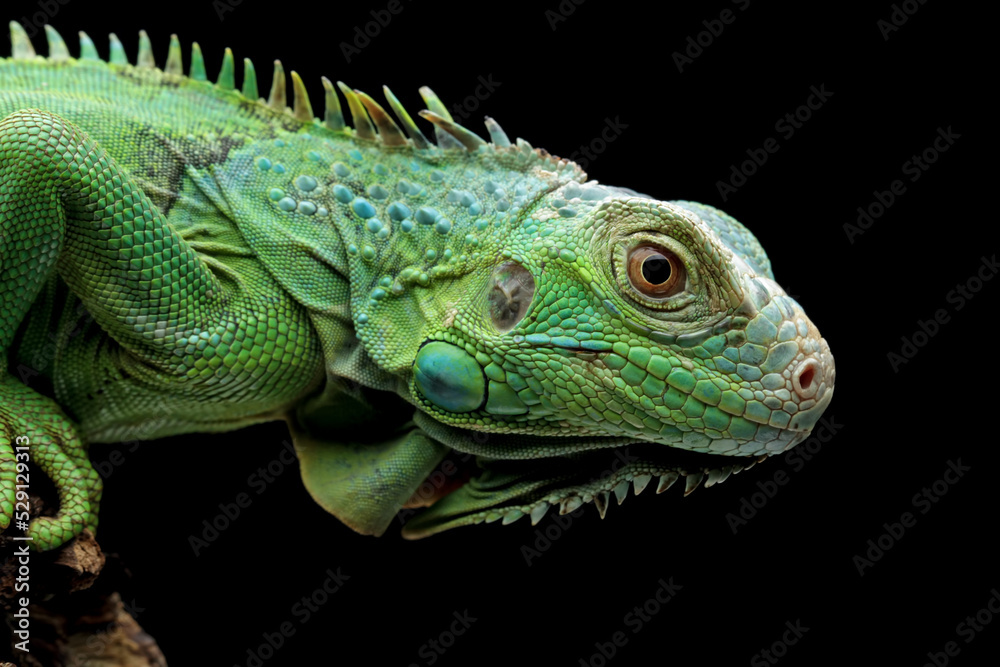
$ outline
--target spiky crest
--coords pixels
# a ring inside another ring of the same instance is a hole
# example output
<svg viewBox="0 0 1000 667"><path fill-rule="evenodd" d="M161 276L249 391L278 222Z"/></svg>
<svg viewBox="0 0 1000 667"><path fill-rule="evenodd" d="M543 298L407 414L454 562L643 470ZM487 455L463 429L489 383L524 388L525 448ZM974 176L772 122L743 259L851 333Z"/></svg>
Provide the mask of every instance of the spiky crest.
<svg viewBox="0 0 1000 667"><path fill-rule="evenodd" d="M577 164L535 148L519 137L514 146L494 119L486 117L486 126L492 143L487 142L470 130L453 121L446 107L429 87L421 87L419 92L428 108L417 113L434 125L436 145L421 132L407 111L387 87L382 87L385 97L399 121L398 125L383 107L367 94L336 82L347 101L353 122L353 135L358 139L378 142L388 147L409 147L421 153L456 150L478 153L485 151L495 152L498 158L515 161L523 167L539 166L551 171L562 172L577 180L585 180L585 175ZM188 75L184 76L182 51L177 35L171 35L167 58L162 71L165 76L183 77L249 100L276 113L284 114L307 124L319 124L334 132L348 131L336 91L329 79L323 77L325 111L322 120L315 118L305 86L297 72L291 71L293 103L289 108L286 97L287 85L285 72L280 61L275 60L271 87L267 99L258 97L257 78L252 61L244 59L243 88L239 91L235 85L235 60L230 49L226 48L217 82L208 82L202 51L196 42L192 43ZM134 65L128 61L123 45L114 33L109 34L110 46L108 61L100 59L92 40L83 32L79 32L80 60L106 62L118 66L157 69L151 43L145 31L140 31L138 56ZM10 21L10 32L13 60L39 60L28 34L18 22ZM55 29L46 24L45 28L49 49L48 62L66 62L72 60L65 42Z"/></svg>

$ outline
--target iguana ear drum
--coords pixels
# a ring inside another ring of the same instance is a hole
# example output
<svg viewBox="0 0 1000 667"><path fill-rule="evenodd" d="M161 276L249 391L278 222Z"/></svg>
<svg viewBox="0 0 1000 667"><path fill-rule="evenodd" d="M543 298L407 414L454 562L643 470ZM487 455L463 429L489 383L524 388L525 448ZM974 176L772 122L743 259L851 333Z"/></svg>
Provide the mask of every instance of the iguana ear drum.
<svg viewBox="0 0 1000 667"><path fill-rule="evenodd" d="M495 269L491 278L488 297L490 319L499 333L506 333L515 327L526 315L531 304L535 290L535 282L531 273L521 265L513 262L507 262L500 265Z"/></svg>

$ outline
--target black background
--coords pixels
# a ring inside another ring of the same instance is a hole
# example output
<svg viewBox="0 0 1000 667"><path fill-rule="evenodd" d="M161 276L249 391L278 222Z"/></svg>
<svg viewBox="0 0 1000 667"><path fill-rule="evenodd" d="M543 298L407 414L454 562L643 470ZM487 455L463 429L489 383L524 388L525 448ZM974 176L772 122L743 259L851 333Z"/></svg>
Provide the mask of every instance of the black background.
<svg viewBox="0 0 1000 667"><path fill-rule="evenodd" d="M996 445L995 324L991 324L1000 281L989 282L959 310L946 296L996 252L992 132L972 114L996 80L982 68L987 16L929 1L885 39L877 23L894 12L888 1L848 10L833 4L702 3L683 8L616 1L561 2L566 19L551 23L557 0L526 5L410 2L348 63L340 47L386 3L331 3L309 10L298 4L147 3L122 14L72 0L49 20L68 38L85 29L106 55L105 32L116 31L134 58L137 30L146 28L162 65L170 32L200 42L213 77L225 46L254 61L263 83L276 56L306 79L319 114L322 74L381 97L380 86L387 83L413 113L421 107L417 86L430 85L449 106L475 93L480 75L500 83L464 124L483 135L482 115L497 117L508 133L566 157L599 136L609 118L624 129L587 167L591 178L666 199L690 199L719 206L752 228L770 255L778 281L799 300L830 343L838 366L837 393L827 414L838 431L800 470L779 457L712 489L632 497L601 521L592 507L558 531L549 516L535 529L527 521L459 529L419 542L403 541L395 528L380 539L357 536L311 502L293 464L258 495L247 479L278 456L287 433L279 423L221 435L178 437L138 447L94 446L95 462L120 449L124 458L107 479L99 540L128 567L125 596L173 664L240 665L286 620L296 629L265 665L324 664L432 665L426 643L448 629L455 611L477 619L434 664L601 665L595 647L621 630L628 640L606 664L768 664L757 654L781 639L787 621L810 628L778 664L922 664L952 640L962 649L952 665L984 664L997 654L1000 618L966 642L955 626L984 607L998 586L993 455ZM197 558L188 540L243 491L254 500ZM897 372L886 357L941 308L951 319ZM843 228L898 178L907 190L852 244ZM779 470L789 481L734 535L727 517ZM906 510L917 522L860 577L855 560ZM771 136L781 148L724 200L717 184ZM902 167L949 126L959 137L915 183ZM329 567L350 577L305 624L292 606L322 585ZM971 469L924 515L911 501L958 460ZM680 72L673 58L727 8L736 18ZM683 587L638 630L624 618L670 578ZM774 124L807 101L812 85L833 93L790 138ZM7 18L29 17L41 7L32 1L5 4ZM557 537L527 564L523 547L537 548L539 529Z"/></svg>

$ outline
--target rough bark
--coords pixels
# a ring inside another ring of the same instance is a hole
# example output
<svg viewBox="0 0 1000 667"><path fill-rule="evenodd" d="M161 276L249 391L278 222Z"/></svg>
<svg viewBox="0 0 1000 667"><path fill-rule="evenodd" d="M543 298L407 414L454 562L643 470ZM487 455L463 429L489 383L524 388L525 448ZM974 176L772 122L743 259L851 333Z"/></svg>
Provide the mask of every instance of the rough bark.
<svg viewBox="0 0 1000 667"><path fill-rule="evenodd" d="M17 591L18 563L13 550L24 543L0 536L0 603L4 608L6 623L0 634L0 666L45 667L165 667L167 663L155 640L139 626L119 592L127 575L117 558L104 554L91 532L86 532L56 551L30 554L30 606L30 654L14 649L14 643L20 640L11 632L17 627L11 612L18 608L17 599L26 593Z"/></svg>

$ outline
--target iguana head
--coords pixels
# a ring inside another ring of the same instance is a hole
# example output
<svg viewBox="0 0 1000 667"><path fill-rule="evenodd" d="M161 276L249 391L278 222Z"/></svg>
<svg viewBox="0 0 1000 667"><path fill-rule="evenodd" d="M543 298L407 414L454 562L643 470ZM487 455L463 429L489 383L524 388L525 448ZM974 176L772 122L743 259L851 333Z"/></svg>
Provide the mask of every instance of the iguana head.
<svg viewBox="0 0 1000 667"><path fill-rule="evenodd" d="M518 141L513 145L495 122L487 120L491 144L453 122L442 103L426 88L421 91L430 109L419 115L434 123L438 145L429 144L390 92L386 95L410 137L409 141L373 99L342 86L357 128L341 148L343 160L309 178L309 196L338 220L344 255L318 261L314 249L336 244L320 233L335 227L310 220L294 228L302 255L293 262L303 270L276 272L277 280L313 310L341 311L313 302L332 265L350 277L350 334L329 335L340 347L328 346L329 375L382 391L395 391L417 409L407 432L392 419L413 410L374 411L375 419L400 430L382 444L337 444L347 435L324 415L347 413L330 385L312 407L300 406L293 432L307 487L319 503L359 532L381 534L401 506L424 506L404 527L406 537L421 537L458 525L531 516L535 522L554 505L563 513L592 500L603 515L611 492L622 498L631 482L638 493L655 476L661 491L683 475L688 493L707 475L706 486L804 440L832 398L835 372L829 347L797 302L775 283L768 258L754 236L738 222L714 208L689 202L664 202L629 190L590 182L578 166ZM301 153L321 130L312 125L307 133L283 140L290 151ZM335 132L345 132L333 90L328 85L327 115ZM293 229L281 219L282 235Z"/></svg>
<svg viewBox="0 0 1000 667"><path fill-rule="evenodd" d="M552 505L564 513L592 500L603 517L611 491L621 502L631 481L637 494L655 476L660 492L684 475L688 494L707 473L709 484L804 441L831 400L836 372L829 346L798 303L775 282L766 255L748 229L714 208L688 202L662 202L624 189L572 182L542 198L507 239L494 261L453 305L451 322L421 344L413 364L410 391L421 411L416 422L429 437L478 459L466 482L449 493L431 492L433 503L408 522L403 535L418 538L453 526L503 519L505 523L529 514L537 522Z"/></svg>

